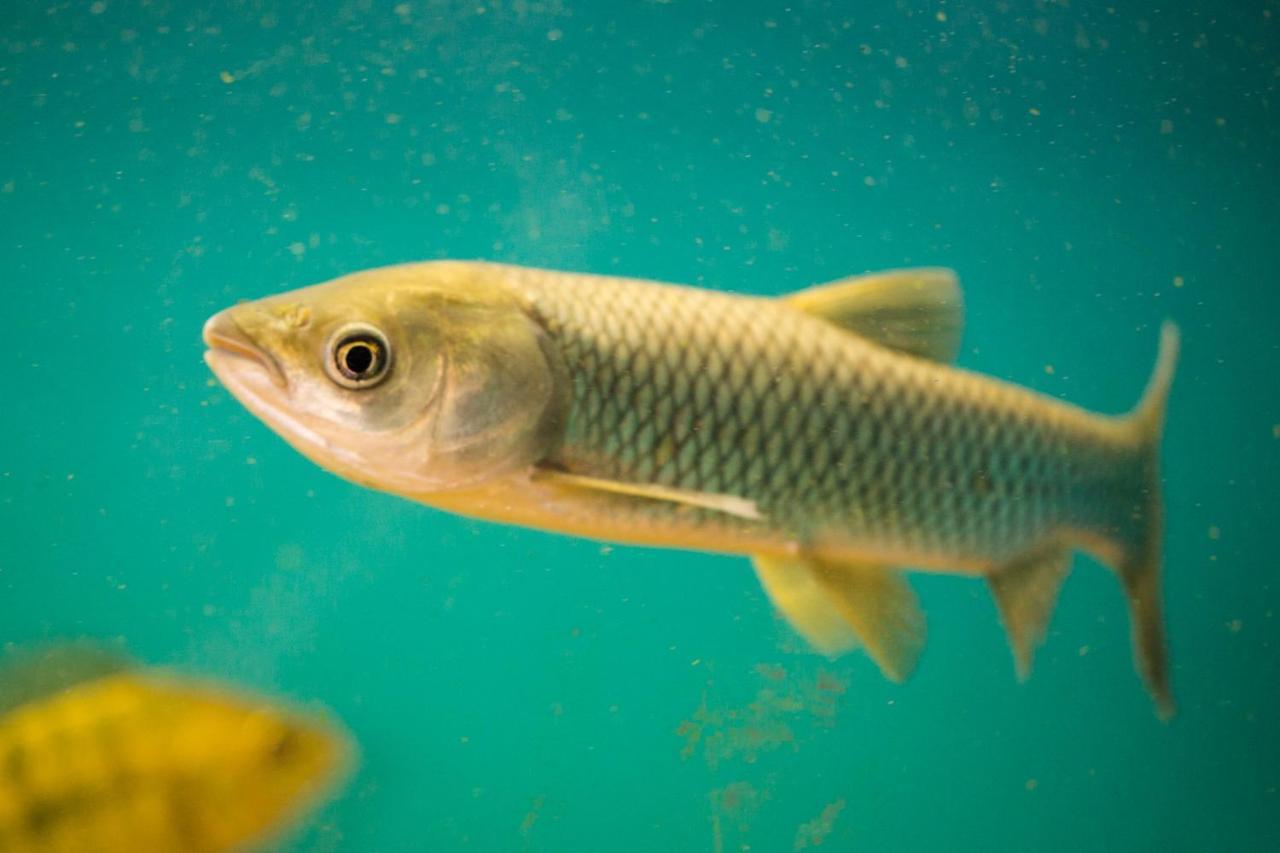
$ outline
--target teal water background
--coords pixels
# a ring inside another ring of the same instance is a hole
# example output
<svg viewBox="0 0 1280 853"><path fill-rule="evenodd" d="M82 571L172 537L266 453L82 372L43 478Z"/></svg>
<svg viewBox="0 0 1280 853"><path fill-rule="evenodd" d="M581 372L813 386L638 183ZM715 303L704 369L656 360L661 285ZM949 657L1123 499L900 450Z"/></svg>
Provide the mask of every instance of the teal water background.
<svg viewBox="0 0 1280 853"><path fill-rule="evenodd" d="M65 637L123 638L135 655L331 707L360 739L363 764L347 787L284 850L794 850L821 840L832 850L1280 850L1280 634L1275 546L1280 474L1280 215L1280 3L904 3L280 2L11 2L0 11L0 363L0 642L21 644ZM806 653L774 616L744 559L598 544L456 518L344 483L305 461L213 384L201 358L200 325L215 309L372 265L435 257L482 258L774 294L863 270L919 264L954 266L965 284L969 318L961 363L1103 411L1122 411L1135 401L1152 365L1159 321L1175 317L1186 342L1166 432L1166 599L1179 717L1161 725L1132 669L1123 599L1112 575L1079 556L1031 680L1020 686L985 586L969 579L917 577L931 636L919 670L907 686L890 685L858 654L831 663Z"/></svg>

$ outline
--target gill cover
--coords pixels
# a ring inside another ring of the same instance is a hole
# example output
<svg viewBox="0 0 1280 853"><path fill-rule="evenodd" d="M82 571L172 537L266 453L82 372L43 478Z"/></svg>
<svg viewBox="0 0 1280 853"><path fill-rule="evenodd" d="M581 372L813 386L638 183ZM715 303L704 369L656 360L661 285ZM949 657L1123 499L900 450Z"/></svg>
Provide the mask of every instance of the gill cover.
<svg viewBox="0 0 1280 853"><path fill-rule="evenodd" d="M504 292L499 299L475 299L473 293L461 298L445 295L436 310L444 343L443 386L437 400L430 446L431 478L445 481L453 488L468 486L534 464L547 455L559 439L565 418L567 372L543 330Z"/></svg>

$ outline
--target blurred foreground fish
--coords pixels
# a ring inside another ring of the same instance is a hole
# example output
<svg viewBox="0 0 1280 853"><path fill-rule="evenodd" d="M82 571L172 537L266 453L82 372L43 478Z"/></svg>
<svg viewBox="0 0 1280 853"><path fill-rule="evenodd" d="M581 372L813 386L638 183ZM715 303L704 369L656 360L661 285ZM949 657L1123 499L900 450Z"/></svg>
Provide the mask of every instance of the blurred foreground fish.
<svg viewBox="0 0 1280 853"><path fill-rule="evenodd" d="M120 658L89 647L68 646L21 654L0 673L0 850L9 853L152 853L210 853L240 849L273 835L333 786L350 762L346 739L333 725L290 712L214 684L132 667Z"/></svg>
<svg viewBox="0 0 1280 853"><path fill-rule="evenodd" d="M772 300L647 282L478 263L436 262L377 269L229 309L211 318L204 330L209 366L236 397L312 461L358 483L462 514L610 540L751 555L764 588L795 629L820 651L834 655L860 643L890 678L907 678L923 645L924 619L899 567L977 575L987 579L1008 632L1020 677L1028 673L1075 549L1084 550L1116 570L1128 596L1137 663L1162 715L1172 714L1160 595L1162 520L1157 454L1179 341L1174 325L1164 326L1155 372L1139 405L1124 418L1097 415L1009 384L952 368L963 324L960 291L949 270L921 269L855 277Z"/></svg>

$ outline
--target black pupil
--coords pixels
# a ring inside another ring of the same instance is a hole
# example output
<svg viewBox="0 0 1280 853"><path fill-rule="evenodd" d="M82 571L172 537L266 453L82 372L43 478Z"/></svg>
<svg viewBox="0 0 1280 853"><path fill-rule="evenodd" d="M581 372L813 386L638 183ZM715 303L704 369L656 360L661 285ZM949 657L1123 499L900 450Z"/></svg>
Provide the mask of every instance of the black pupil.
<svg viewBox="0 0 1280 853"><path fill-rule="evenodd" d="M373 349L369 345L361 343L354 343L347 348L344 355L345 366L352 374L363 375L371 369L374 363L375 357Z"/></svg>
<svg viewBox="0 0 1280 853"><path fill-rule="evenodd" d="M271 745L271 757L275 760L281 762L287 761L293 756L300 744L297 733L292 731L286 731Z"/></svg>

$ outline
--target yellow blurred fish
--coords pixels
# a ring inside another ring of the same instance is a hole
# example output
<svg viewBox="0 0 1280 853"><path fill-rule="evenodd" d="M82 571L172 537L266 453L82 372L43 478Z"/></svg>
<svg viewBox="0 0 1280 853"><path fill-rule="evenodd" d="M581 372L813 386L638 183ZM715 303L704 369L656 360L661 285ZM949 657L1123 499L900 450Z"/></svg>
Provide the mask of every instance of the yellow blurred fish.
<svg viewBox="0 0 1280 853"><path fill-rule="evenodd" d="M116 657L88 647L67 646L21 655L0 674L0 851L7 853L210 853L243 849L272 835L333 786L347 766L350 752L345 736L330 724L293 713L220 686L133 667Z"/></svg>
<svg viewBox="0 0 1280 853"><path fill-rule="evenodd" d="M608 540L748 554L775 605L814 647L831 655L860 644L895 681L908 676L923 645L924 621L901 567L983 576L992 589L1023 678L1028 672L1074 550L1085 550L1116 570L1129 598L1137 662L1162 716L1172 713L1160 603L1162 519L1157 453L1179 340L1174 326L1165 324L1156 370L1140 404L1128 417L1103 417L1021 388L951 367L962 329L961 296L952 272L923 268L850 278L774 300L649 282L468 262L434 262L377 269L228 309L206 323L207 363L231 392L296 448L322 466L359 483L463 514Z"/></svg>

